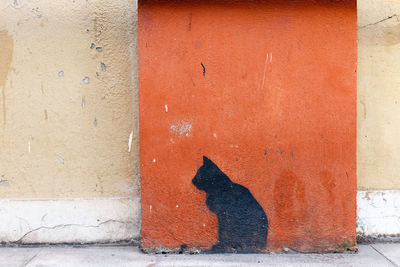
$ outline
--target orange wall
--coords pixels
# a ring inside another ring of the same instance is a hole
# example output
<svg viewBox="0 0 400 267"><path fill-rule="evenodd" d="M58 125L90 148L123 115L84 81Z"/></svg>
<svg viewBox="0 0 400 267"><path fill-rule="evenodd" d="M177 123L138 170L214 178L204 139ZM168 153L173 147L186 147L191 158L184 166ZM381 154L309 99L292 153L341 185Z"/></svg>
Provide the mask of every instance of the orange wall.
<svg viewBox="0 0 400 267"><path fill-rule="evenodd" d="M139 3L140 151L141 155L142 225L142 245L146 250L161 247L175 249L185 244L190 248L208 249L217 242L218 222L215 214L208 209L205 202L206 194L192 185L192 179L201 165L203 155L209 157L235 182L247 187L266 213L269 221L268 250L279 251L285 246L298 251L330 251L355 243L356 143L356 1L320 1L316 4L309 1L294 1L290 4L281 4L277 1L252 2L206 1L199 3L182 2L178 3L144 1Z"/></svg>

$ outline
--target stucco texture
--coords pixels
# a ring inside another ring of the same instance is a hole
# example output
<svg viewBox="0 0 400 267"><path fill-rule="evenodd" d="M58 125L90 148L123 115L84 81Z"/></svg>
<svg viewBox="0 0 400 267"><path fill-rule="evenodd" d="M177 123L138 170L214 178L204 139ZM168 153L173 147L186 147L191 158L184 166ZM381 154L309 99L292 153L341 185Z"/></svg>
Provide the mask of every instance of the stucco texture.
<svg viewBox="0 0 400 267"><path fill-rule="evenodd" d="M140 148L141 152L142 247L149 250L220 249L232 251L257 247L258 251L284 251L286 247L296 251L309 252L333 251L355 246L356 188L356 68L357 30L355 1L241 1L237 2L217 1L185 1L173 2L142 0L139 5ZM258 224L265 222L254 199L259 203L268 217L268 244L257 246L259 235L252 232Z"/></svg>
<svg viewBox="0 0 400 267"><path fill-rule="evenodd" d="M136 16L136 5L134 1L88 0L36 1L11 0L0 2L0 186L0 198L52 198L134 196L139 195L138 178L138 134Z"/></svg>
<svg viewBox="0 0 400 267"><path fill-rule="evenodd" d="M357 112L358 126L358 147L357 152L358 176L358 189L400 189L400 181L398 177L400 172L400 123L399 119L400 107L400 79L398 73L400 66L400 26L399 22L400 8L400 1L368 0L358 0L358 108Z"/></svg>

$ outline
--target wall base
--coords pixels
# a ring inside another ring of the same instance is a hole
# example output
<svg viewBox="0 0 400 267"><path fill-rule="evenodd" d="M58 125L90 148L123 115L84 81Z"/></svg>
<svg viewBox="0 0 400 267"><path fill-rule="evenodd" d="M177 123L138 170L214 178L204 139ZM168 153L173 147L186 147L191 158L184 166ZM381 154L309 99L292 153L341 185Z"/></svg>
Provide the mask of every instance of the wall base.
<svg viewBox="0 0 400 267"><path fill-rule="evenodd" d="M387 242L400 241L400 190L371 190L369 191L359 190L357 194L357 240L360 242L378 242L376 241Z"/></svg>
<svg viewBox="0 0 400 267"><path fill-rule="evenodd" d="M64 243L109 243L125 241L138 243L140 235L140 198L133 198L72 199L48 200L0 200L0 242L9 244ZM357 238L359 242L400 242L400 190L373 190L369 191L359 190L357 194Z"/></svg>
<svg viewBox="0 0 400 267"><path fill-rule="evenodd" d="M53 244L66 243L109 243L123 241L133 242L137 243L140 235L140 200L137 196L136 198L118 198L55 200L0 200L0 242L7 244L26 244L49 243Z"/></svg>

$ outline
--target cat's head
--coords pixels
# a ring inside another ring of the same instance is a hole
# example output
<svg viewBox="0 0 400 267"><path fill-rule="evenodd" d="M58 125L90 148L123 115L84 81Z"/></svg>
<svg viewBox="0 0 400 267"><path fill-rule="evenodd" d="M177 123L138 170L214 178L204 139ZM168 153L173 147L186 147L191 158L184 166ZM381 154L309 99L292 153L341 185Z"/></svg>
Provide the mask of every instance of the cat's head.
<svg viewBox="0 0 400 267"><path fill-rule="evenodd" d="M212 190L226 177L216 164L209 159L207 157L203 156L203 164L198 170L195 176L192 180L192 183L200 190L206 191L207 192Z"/></svg>

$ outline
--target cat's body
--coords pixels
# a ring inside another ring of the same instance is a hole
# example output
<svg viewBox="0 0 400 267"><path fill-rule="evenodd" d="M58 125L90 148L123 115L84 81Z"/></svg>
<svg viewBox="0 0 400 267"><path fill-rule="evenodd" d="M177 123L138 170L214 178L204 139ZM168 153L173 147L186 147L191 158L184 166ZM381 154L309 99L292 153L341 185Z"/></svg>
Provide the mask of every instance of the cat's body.
<svg viewBox="0 0 400 267"><path fill-rule="evenodd" d="M203 157L203 166L200 167L192 181L197 188L206 192L206 203L209 209L216 214L219 223L218 238L218 242L213 246L212 251L221 252L258 252L266 248L268 229L268 223L266 214L260 205L252 195L248 189L241 185L233 182L208 158Z"/></svg>

